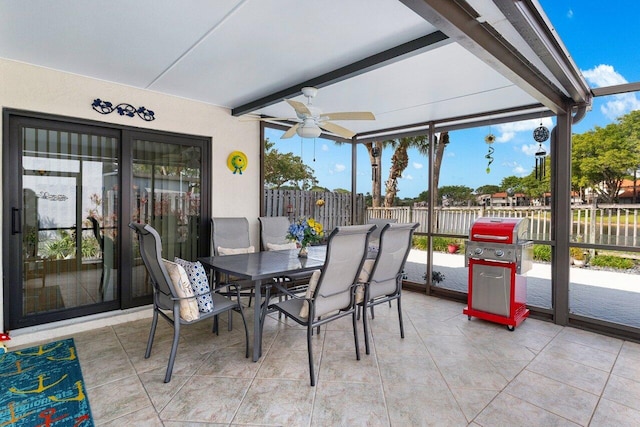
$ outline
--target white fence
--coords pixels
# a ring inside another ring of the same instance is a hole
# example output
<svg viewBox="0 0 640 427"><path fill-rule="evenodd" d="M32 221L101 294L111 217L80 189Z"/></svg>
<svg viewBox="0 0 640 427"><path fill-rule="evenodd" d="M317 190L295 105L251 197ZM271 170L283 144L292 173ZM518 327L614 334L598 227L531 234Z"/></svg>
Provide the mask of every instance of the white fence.
<svg viewBox="0 0 640 427"><path fill-rule="evenodd" d="M572 207L572 226L571 235L574 242L606 245L629 246L640 246L640 205L626 205L577 206ZM532 240L551 240L551 213L549 207L451 207L443 208L439 207L434 210L434 232L438 234L446 234L467 236L472 223L478 218L483 216L529 218L529 235ZM428 208L394 207L390 208L367 208L367 218L392 218L400 222L420 222L420 227L415 231L427 233Z"/></svg>

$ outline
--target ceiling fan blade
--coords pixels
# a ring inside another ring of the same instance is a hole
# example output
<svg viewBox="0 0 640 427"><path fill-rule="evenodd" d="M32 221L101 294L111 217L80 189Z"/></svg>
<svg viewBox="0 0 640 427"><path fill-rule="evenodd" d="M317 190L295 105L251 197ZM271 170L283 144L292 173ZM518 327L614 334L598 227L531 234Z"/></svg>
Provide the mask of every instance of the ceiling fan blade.
<svg viewBox="0 0 640 427"><path fill-rule="evenodd" d="M321 120L375 120L374 114L370 112L335 112L331 113L321 114Z"/></svg>
<svg viewBox="0 0 640 427"><path fill-rule="evenodd" d="M357 133L331 122L322 122L318 124L320 128L324 129L330 132L345 138L350 139Z"/></svg>
<svg viewBox="0 0 640 427"><path fill-rule="evenodd" d="M306 115L311 116L312 114L308 107L304 104L304 103L292 100L287 99L286 102L290 104L299 115Z"/></svg>
<svg viewBox="0 0 640 427"><path fill-rule="evenodd" d="M293 137L296 133L296 131L300 124L295 124L281 136L281 139L285 139Z"/></svg>

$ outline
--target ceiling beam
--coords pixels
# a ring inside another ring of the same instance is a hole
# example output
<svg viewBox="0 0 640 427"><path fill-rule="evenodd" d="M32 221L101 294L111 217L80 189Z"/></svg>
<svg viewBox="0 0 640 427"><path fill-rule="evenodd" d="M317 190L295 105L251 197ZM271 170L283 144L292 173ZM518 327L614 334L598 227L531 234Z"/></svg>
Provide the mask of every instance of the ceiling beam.
<svg viewBox="0 0 640 427"><path fill-rule="evenodd" d="M451 42L447 36L440 31L426 35L358 61L308 80L297 83L287 88L239 106L232 109L232 116L239 116L275 104L285 99L300 95L302 87L310 86L321 88L376 69L410 57L442 46Z"/></svg>
<svg viewBox="0 0 640 427"><path fill-rule="evenodd" d="M636 82L634 83L629 83L610 86L605 87L593 88L591 90L595 97L620 94L631 92L640 91L640 82Z"/></svg>
<svg viewBox="0 0 640 427"><path fill-rule="evenodd" d="M517 85L556 114L566 112L570 100L535 67L520 54L517 49L513 46L488 24L481 21L480 17L477 13L466 1L436 0L399 0L404 4L432 25L441 30L466 49Z"/></svg>

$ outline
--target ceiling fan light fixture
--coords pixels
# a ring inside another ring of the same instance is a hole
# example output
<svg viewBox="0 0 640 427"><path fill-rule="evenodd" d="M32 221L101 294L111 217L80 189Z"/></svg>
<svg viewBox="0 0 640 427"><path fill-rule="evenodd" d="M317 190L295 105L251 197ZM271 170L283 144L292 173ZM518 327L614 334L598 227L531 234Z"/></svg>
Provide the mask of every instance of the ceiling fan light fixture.
<svg viewBox="0 0 640 427"><path fill-rule="evenodd" d="M320 136L322 131L317 125L311 124L303 123L296 129L296 133L302 138L310 138L308 139L316 138Z"/></svg>

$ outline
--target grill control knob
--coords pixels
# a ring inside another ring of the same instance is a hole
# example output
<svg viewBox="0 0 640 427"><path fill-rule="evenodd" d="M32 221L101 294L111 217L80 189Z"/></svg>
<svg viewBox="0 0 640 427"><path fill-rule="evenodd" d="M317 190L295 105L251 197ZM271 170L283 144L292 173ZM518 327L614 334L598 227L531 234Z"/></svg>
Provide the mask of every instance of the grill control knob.
<svg viewBox="0 0 640 427"><path fill-rule="evenodd" d="M481 255L483 253L483 249L478 247L479 248L475 248L474 253L476 255Z"/></svg>
<svg viewBox="0 0 640 427"><path fill-rule="evenodd" d="M503 257L504 255L504 251L499 249L495 251L495 255L498 257Z"/></svg>

